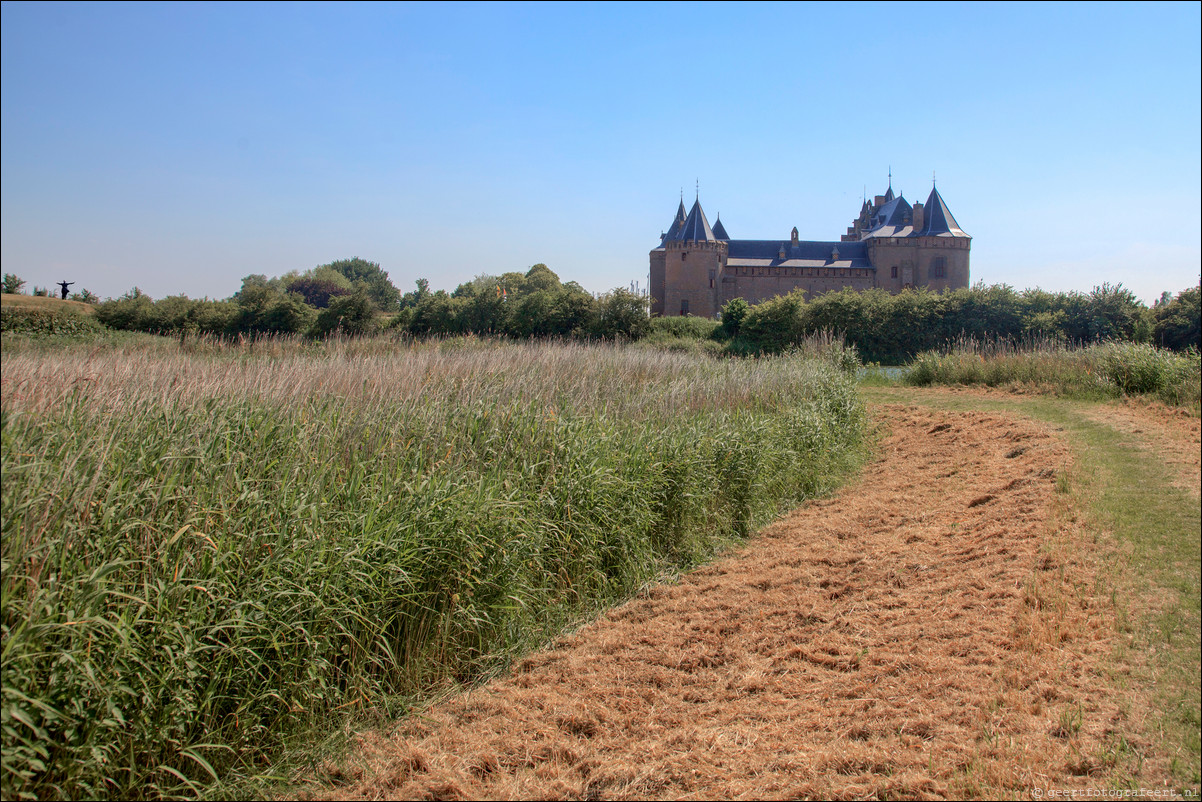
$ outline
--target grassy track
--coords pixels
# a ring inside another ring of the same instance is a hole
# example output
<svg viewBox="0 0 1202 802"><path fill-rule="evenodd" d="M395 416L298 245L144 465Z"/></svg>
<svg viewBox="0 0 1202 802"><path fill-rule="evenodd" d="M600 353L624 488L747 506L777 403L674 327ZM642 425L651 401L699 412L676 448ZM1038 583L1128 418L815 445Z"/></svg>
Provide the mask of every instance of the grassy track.
<svg viewBox="0 0 1202 802"><path fill-rule="evenodd" d="M1094 420L1104 404L1051 398L955 393L875 386L862 388L869 402L920 404L955 410L982 409L1015 412L1062 427L1072 443L1076 463L1064 482L1074 510L1080 511L1091 541L1076 546L1093 550L1102 584L1094 592L1109 597L1117 636L1110 672L1116 692L1127 700L1129 731L1115 734L1107 764L1112 767L1108 783L1119 788L1135 788L1148 779L1166 779L1180 787L1197 789L1202 771L1199 742L1200 666L1200 510L1197 498L1174 484L1177 477L1165 461L1144 447L1141 439Z"/></svg>

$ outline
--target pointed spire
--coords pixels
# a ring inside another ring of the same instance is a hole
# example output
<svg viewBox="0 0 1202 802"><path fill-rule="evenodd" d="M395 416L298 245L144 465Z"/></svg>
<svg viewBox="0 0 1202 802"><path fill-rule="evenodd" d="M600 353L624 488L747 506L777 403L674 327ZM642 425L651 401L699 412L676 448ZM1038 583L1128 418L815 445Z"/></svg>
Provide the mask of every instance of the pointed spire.
<svg viewBox="0 0 1202 802"><path fill-rule="evenodd" d="M915 233L919 236L936 236L969 237L959 226L942 197L934 186L924 206L924 220L922 229Z"/></svg>
<svg viewBox="0 0 1202 802"><path fill-rule="evenodd" d="M715 236L702 209L698 200L694 204L677 235L665 238L678 241L717 241Z"/></svg>
<svg viewBox="0 0 1202 802"><path fill-rule="evenodd" d="M720 213L719 213L713 226L712 231L715 238L722 241L729 241L730 239L720 219Z"/></svg>
<svg viewBox="0 0 1202 802"><path fill-rule="evenodd" d="M664 242L676 239L679 233L682 228L687 216L683 202L683 189L682 192L682 197L673 221L667 232L661 236L661 241Z"/></svg>

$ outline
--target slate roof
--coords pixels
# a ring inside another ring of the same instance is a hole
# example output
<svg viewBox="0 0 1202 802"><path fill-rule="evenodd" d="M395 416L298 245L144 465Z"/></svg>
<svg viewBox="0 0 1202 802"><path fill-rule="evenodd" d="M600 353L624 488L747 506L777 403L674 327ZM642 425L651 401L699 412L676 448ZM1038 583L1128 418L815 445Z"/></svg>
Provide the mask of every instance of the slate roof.
<svg viewBox="0 0 1202 802"><path fill-rule="evenodd" d="M666 237L664 241L699 241L716 242L717 240L700 205L697 199L679 231L673 236Z"/></svg>
<svg viewBox="0 0 1202 802"><path fill-rule="evenodd" d="M779 240L730 240L727 263L727 267L815 267L870 268L866 244L862 242L802 241L795 245ZM833 251L838 251L838 261L832 261ZM779 258L782 247L785 255L784 259Z"/></svg>
<svg viewBox="0 0 1202 802"><path fill-rule="evenodd" d="M912 232L911 222L912 216L912 207L901 195L881 205L870 220L870 226L864 237L894 237L909 236Z"/></svg>
<svg viewBox="0 0 1202 802"><path fill-rule="evenodd" d="M718 240L729 241L730 238L721 222L719 214L712 229L714 235Z"/></svg>
<svg viewBox="0 0 1202 802"><path fill-rule="evenodd" d="M914 233L918 236L933 236L969 238L968 234L961 229L937 190L933 187L924 208L924 225L920 231Z"/></svg>
<svg viewBox="0 0 1202 802"><path fill-rule="evenodd" d="M686 214L682 198L675 217L667 233L661 237L661 241L665 242L676 237L679 233L686 218Z"/></svg>

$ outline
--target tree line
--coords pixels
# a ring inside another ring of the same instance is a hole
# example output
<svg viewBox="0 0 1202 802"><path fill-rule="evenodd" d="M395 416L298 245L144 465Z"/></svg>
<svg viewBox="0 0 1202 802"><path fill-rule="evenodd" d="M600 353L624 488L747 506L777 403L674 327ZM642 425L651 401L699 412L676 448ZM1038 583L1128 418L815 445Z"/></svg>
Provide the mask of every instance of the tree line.
<svg viewBox="0 0 1202 802"><path fill-rule="evenodd" d="M427 279L418 279L415 290L401 294L378 264L357 257L270 279L264 275L246 276L239 291L226 300L190 299L180 294L155 301L136 288L120 297L97 304L96 318L112 328L170 334L198 333L221 335L293 333L319 337L335 332L354 336L388 329L418 336L463 334L500 335L520 338L558 336L638 339L650 330L646 299L621 288L596 297L572 280L564 284L545 264L536 264L524 272L510 272L499 276L481 275L451 291L430 291Z"/></svg>
<svg viewBox="0 0 1202 802"><path fill-rule="evenodd" d="M238 292L226 300L190 299L182 295L153 300L136 288L119 298L96 303L96 319L112 328L170 334L202 333L223 336L290 333L321 337L336 331L353 336L387 330L419 336L479 335L516 337L641 338L654 332L658 338L711 338L730 354L774 353L790 348L818 331L841 332L866 361L901 365L923 351L941 348L959 338L1090 342L1114 340L1144 342L1175 350L1200 347L1200 288L1196 286L1175 294L1166 292L1149 308L1123 286L1104 284L1088 293L1017 290L1007 285L983 285L942 293L919 288L893 295L882 289L828 293L809 300L801 290L753 305L738 297L724 306L720 321L648 317L648 299L620 288L596 297L574 281L564 282L545 264L499 275L480 275L450 291L431 291L427 279L418 279L413 290L401 294L378 263L356 257L277 277L247 275ZM6 273L4 290L19 291L22 280Z"/></svg>
<svg viewBox="0 0 1202 802"><path fill-rule="evenodd" d="M739 298L727 303L713 336L727 340L727 350L738 353L780 352L802 341L807 335L826 330L842 333L865 361L904 365L920 352L942 348L962 337L980 340L1006 339L1015 342L1048 340L1082 343L1117 340L1149 343L1174 350L1199 349L1201 290L1196 286L1174 295L1166 292L1149 309L1129 290L1117 285L1104 284L1088 293L1033 290L1017 291L1008 285L978 286L939 294L926 289L909 290L893 295L882 289L828 293L808 301L801 290L751 306Z"/></svg>

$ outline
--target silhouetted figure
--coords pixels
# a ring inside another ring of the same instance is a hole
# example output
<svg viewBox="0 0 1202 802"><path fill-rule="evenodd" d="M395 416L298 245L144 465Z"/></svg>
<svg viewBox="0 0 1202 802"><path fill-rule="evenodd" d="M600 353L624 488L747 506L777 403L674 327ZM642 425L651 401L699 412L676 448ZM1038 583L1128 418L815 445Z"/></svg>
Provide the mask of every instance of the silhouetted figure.
<svg viewBox="0 0 1202 802"><path fill-rule="evenodd" d="M74 284L74 282L62 281L58 283L61 288L61 299L66 300L68 296L68 287Z"/></svg>

